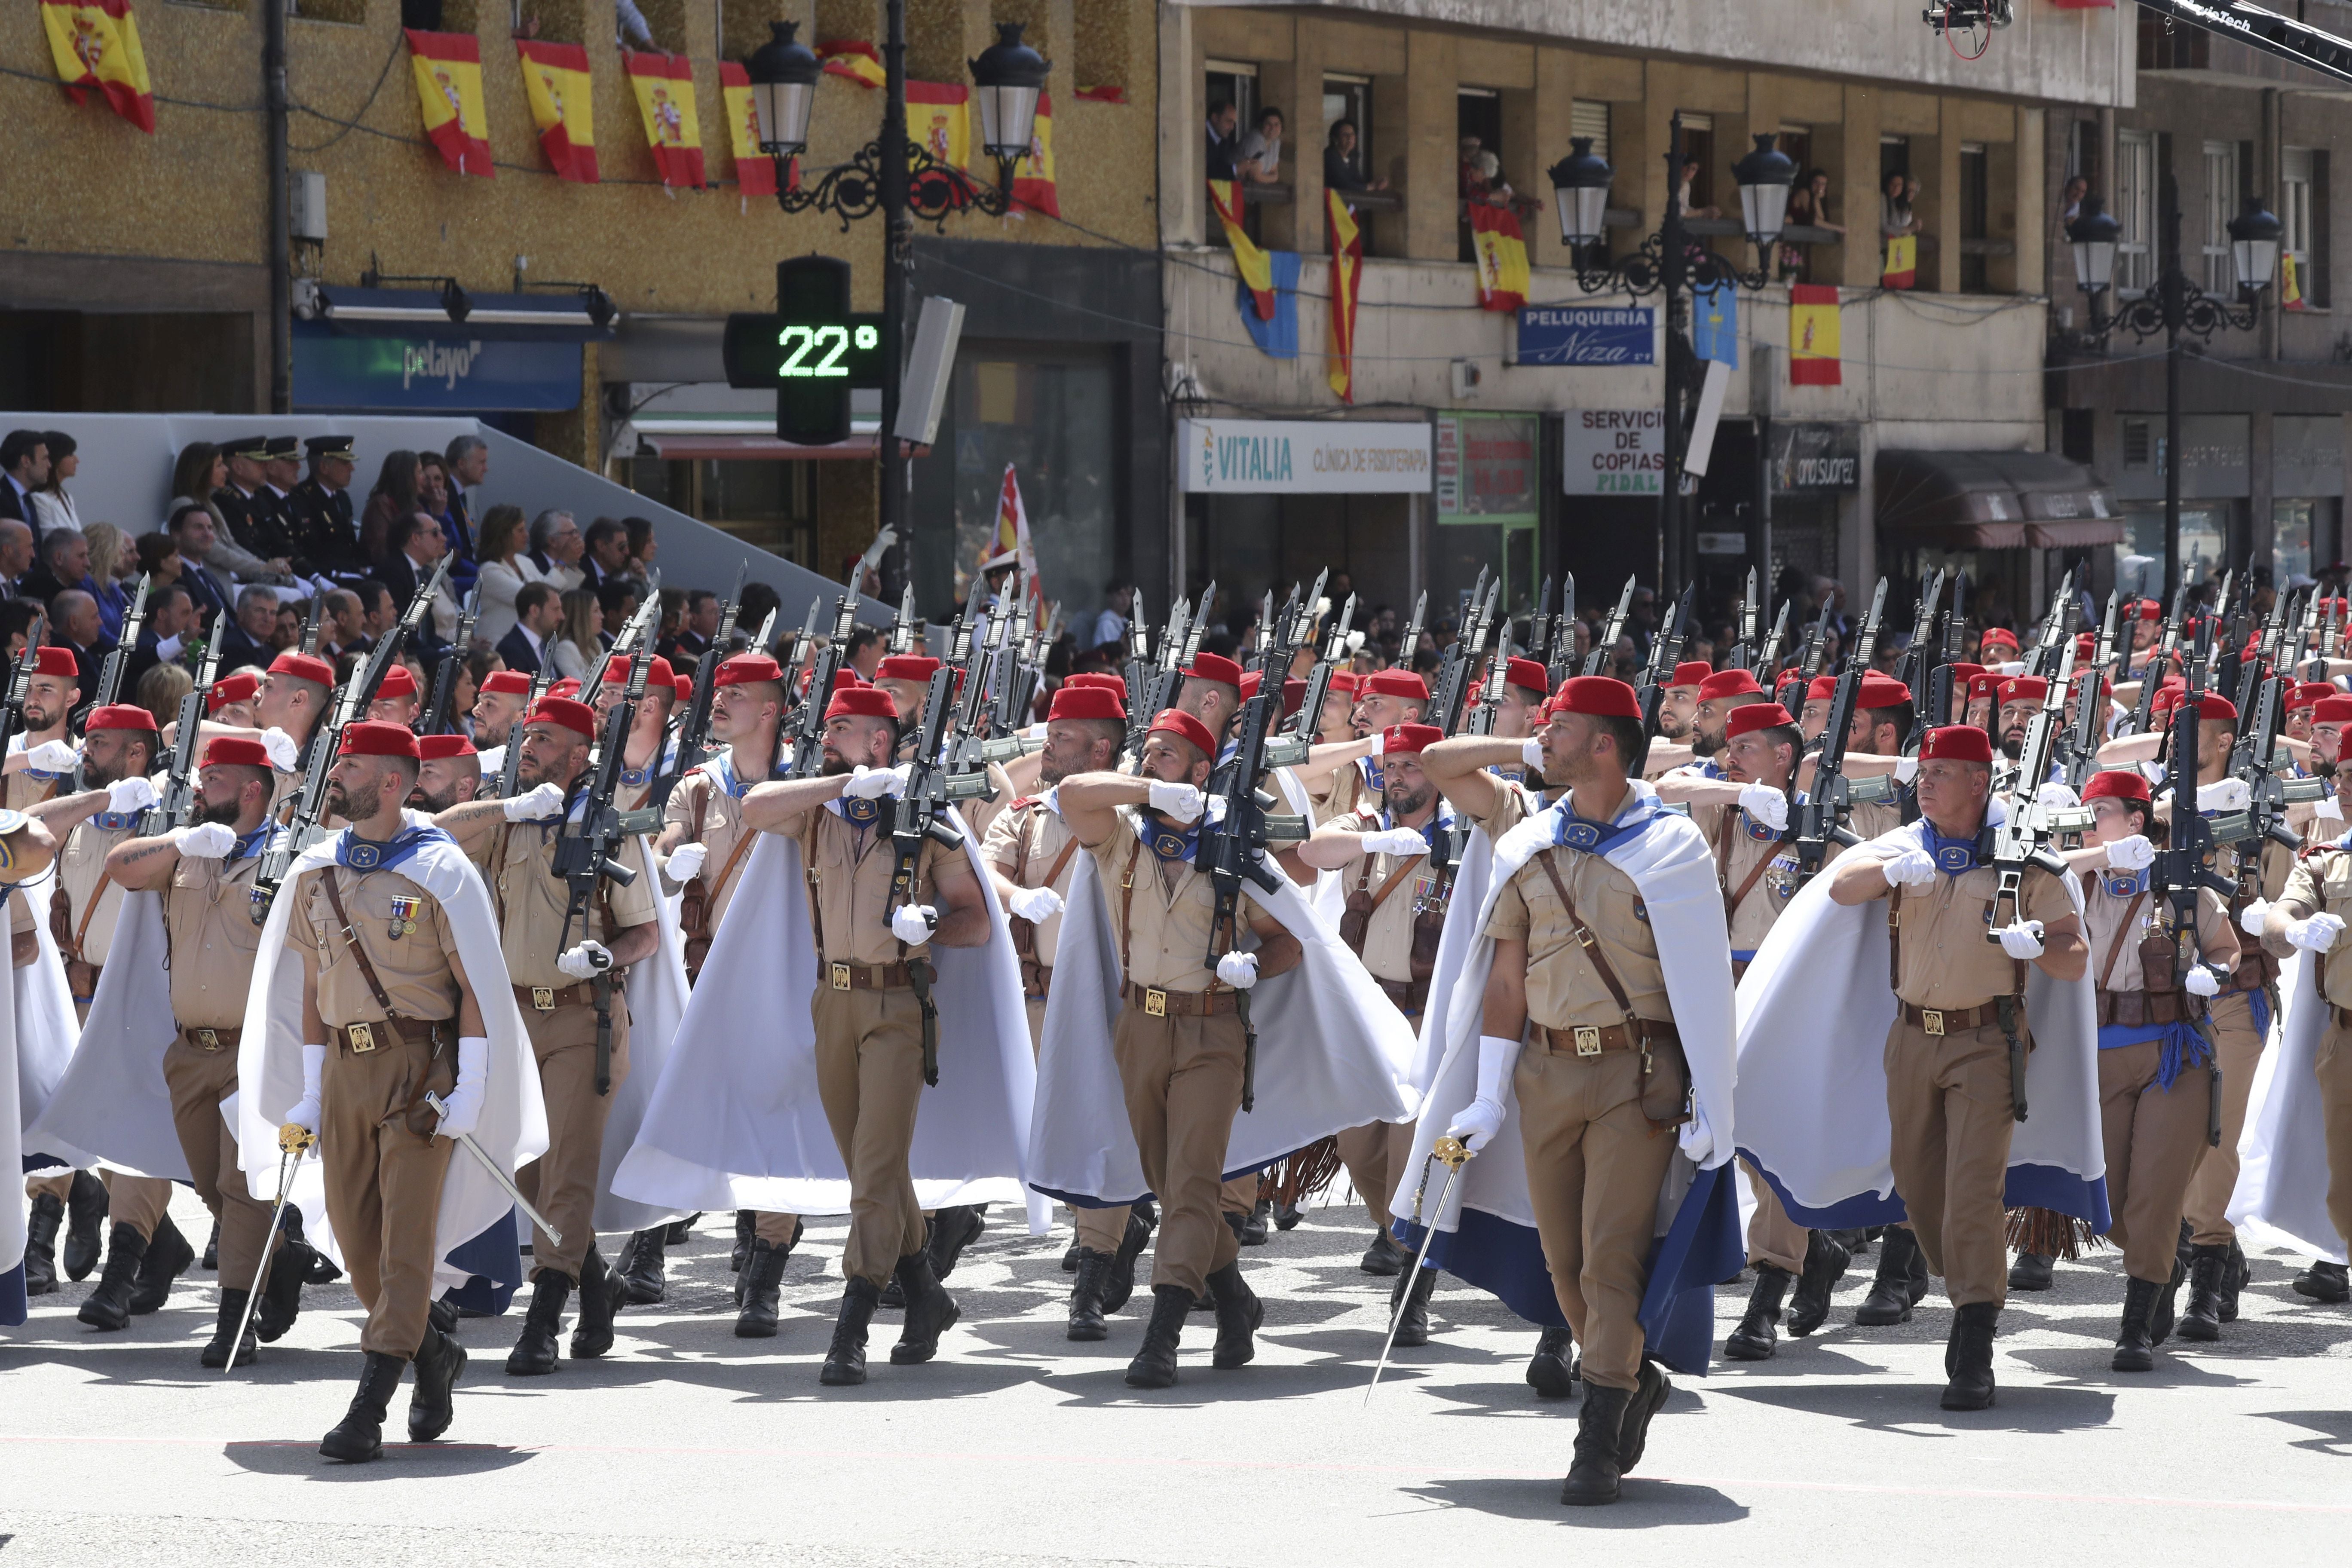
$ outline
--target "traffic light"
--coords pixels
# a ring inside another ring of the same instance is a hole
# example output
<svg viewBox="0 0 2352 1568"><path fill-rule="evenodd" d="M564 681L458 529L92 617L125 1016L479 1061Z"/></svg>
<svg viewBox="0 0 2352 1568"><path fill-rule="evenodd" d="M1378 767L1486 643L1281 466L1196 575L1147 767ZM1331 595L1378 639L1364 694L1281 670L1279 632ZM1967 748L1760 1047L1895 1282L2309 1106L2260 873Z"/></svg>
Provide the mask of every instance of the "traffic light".
<svg viewBox="0 0 2352 1568"><path fill-rule="evenodd" d="M880 388L894 343L883 315L850 311L850 263L835 258L813 255L783 261L777 268L777 310L773 313L735 313L728 319L722 352L730 386L775 390L778 438L803 445L824 445L846 440L851 433L851 390Z"/></svg>

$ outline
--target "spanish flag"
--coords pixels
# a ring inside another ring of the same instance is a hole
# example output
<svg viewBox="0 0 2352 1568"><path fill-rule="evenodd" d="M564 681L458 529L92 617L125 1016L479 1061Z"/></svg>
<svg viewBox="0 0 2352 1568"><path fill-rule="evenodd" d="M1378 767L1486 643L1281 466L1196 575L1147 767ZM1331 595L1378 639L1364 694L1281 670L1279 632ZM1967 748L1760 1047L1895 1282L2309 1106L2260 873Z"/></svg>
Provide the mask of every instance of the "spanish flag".
<svg viewBox="0 0 2352 1568"><path fill-rule="evenodd" d="M488 136L478 36L406 29L425 134L454 172L495 177Z"/></svg>
<svg viewBox="0 0 2352 1568"><path fill-rule="evenodd" d="M599 181L593 121L593 86L588 58L583 46L518 39L517 46L522 65L528 101L551 169L561 180L593 184Z"/></svg>
<svg viewBox="0 0 2352 1568"><path fill-rule="evenodd" d="M964 85L909 80L907 85L907 135L936 163L956 172L967 168L971 153L969 88Z"/></svg>
<svg viewBox="0 0 2352 1568"><path fill-rule="evenodd" d="M862 40L835 39L817 43L815 52L824 60L824 70L870 89L885 87L887 80L886 72L872 44Z"/></svg>
<svg viewBox="0 0 2352 1568"><path fill-rule="evenodd" d="M1045 607L1041 575L1014 466L1008 462L1001 485L997 524L991 547L983 554L979 570L983 573L1000 564L1013 564L1026 573L1029 594L1035 609L1042 613Z"/></svg>
<svg viewBox="0 0 2352 1568"><path fill-rule="evenodd" d="M59 80L70 100L81 104L89 89L100 91L115 112L151 135L155 130L152 92L135 20L127 0L42 0L40 8Z"/></svg>
<svg viewBox="0 0 2352 1568"><path fill-rule="evenodd" d="M689 60L686 58L625 50L623 62L636 96L648 142L664 186L674 188L700 188L705 183L704 162Z"/></svg>
<svg viewBox="0 0 2352 1568"><path fill-rule="evenodd" d="M1352 404L1352 359L1363 253L1360 229L1339 193L1326 189L1327 215L1330 257L1329 365L1326 380L1343 403Z"/></svg>
<svg viewBox="0 0 2352 1568"><path fill-rule="evenodd" d="M1891 289L1909 289L1915 286L1917 238L1916 235L1888 237L1881 287Z"/></svg>
<svg viewBox="0 0 2352 1568"><path fill-rule="evenodd" d="M1484 202L1473 202L1468 208L1477 267L1477 280L1482 307L1489 311L1516 310L1524 305L1530 281L1526 245L1517 216L1508 208Z"/></svg>
<svg viewBox="0 0 2352 1568"><path fill-rule="evenodd" d="M1250 290L1257 316L1262 321L1273 321L1276 304L1272 277L1272 266L1267 253L1250 239L1244 229L1241 189L1235 181L1212 179L1207 182L1211 204L1224 230L1234 258L1237 272Z"/></svg>
<svg viewBox="0 0 2352 1568"><path fill-rule="evenodd" d="M1842 385L1839 290L1835 286L1792 284L1790 288L1790 377L1791 385Z"/></svg>
<svg viewBox="0 0 2352 1568"><path fill-rule="evenodd" d="M759 148L762 138L757 104L744 64L722 60L719 65L720 84L737 183L741 196L773 196L777 194L774 161ZM797 186L797 160L793 161L790 176Z"/></svg>
<svg viewBox="0 0 2352 1568"><path fill-rule="evenodd" d="M1041 91L1035 111L1029 153L1017 160L1013 167L1012 195L1018 205L1013 211L1034 211L1059 218L1052 135L1052 107L1050 92Z"/></svg>

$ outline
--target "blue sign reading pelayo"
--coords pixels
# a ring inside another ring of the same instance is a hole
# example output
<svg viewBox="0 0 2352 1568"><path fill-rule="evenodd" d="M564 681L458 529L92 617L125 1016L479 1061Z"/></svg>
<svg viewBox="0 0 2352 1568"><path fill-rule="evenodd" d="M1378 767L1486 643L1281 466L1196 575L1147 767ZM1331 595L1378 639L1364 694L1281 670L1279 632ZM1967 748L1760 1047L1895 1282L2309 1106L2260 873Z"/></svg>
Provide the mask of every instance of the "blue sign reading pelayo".
<svg viewBox="0 0 2352 1568"><path fill-rule="evenodd" d="M1654 363L1656 328L1654 308L1643 306L1525 306L1517 311L1517 363L1524 365L1599 366L1646 365Z"/></svg>

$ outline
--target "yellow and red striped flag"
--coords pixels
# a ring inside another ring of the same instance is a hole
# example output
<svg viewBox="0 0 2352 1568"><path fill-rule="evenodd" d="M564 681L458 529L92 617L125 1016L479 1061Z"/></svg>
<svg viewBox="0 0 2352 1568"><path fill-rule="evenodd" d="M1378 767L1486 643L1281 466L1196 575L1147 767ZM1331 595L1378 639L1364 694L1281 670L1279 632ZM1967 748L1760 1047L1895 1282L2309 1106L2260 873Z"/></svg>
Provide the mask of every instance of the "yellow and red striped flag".
<svg viewBox="0 0 2352 1568"><path fill-rule="evenodd" d="M684 57L626 50L623 60L638 101L647 141L665 187L700 188L705 183L704 161L689 60Z"/></svg>
<svg viewBox="0 0 2352 1568"><path fill-rule="evenodd" d="M454 172L495 177L488 133L478 36L406 29L425 134Z"/></svg>
<svg viewBox="0 0 2352 1568"><path fill-rule="evenodd" d="M599 184L593 117L593 84L587 53L582 45L518 39L517 47L521 61L529 104L551 167L560 179L574 183Z"/></svg>
<svg viewBox="0 0 2352 1568"><path fill-rule="evenodd" d="M115 112L152 136L155 128L152 92L135 20L127 0L42 0L40 9L59 80L70 100L79 105L89 90L100 91Z"/></svg>
<svg viewBox="0 0 2352 1568"><path fill-rule="evenodd" d="M1838 289L1835 286L1792 284L1790 293L1790 377L1791 385L1842 385L1841 340Z"/></svg>
<svg viewBox="0 0 2352 1568"><path fill-rule="evenodd" d="M1030 529L1013 464L1008 463L1001 485L997 524L991 548L984 553L980 566L982 573L1000 563L1014 564L1026 573L1031 599L1040 610L1043 606L1043 589Z"/></svg>
<svg viewBox="0 0 2352 1568"><path fill-rule="evenodd" d="M1050 92L1041 91L1035 111L1029 153L1017 160L1013 167L1012 195L1018 205L1013 211L1028 210L1059 217L1052 132L1052 105Z"/></svg>
<svg viewBox="0 0 2352 1568"><path fill-rule="evenodd" d="M1352 404L1352 361L1362 263L1362 239L1360 226L1339 193L1326 189L1327 216L1330 257L1329 353L1328 384L1343 403Z"/></svg>
<svg viewBox="0 0 2352 1568"><path fill-rule="evenodd" d="M719 66L720 82L737 184L742 196L774 196L777 193L774 159L759 150L762 136L757 102L744 64L722 60ZM797 184L797 161L793 161L793 184Z"/></svg>
<svg viewBox="0 0 2352 1568"><path fill-rule="evenodd" d="M2283 253L2281 258L2282 285L2281 308L2285 310L2305 311L2310 308L2300 288L2300 269L2294 255Z"/></svg>
<svg viewBox="0 0 2352 1568"><path fill-rule="evenodd" d="M887 84L887 74L874 46L868 42L852 39L835 39L818 42L814 50L824 62L824 70L868 89L881 88Z"/></svg>
<svg viewBox="0 0 2352 1568"><path fill-rule="evenodd" d="M961 84L909 80L907 85L907 135L937 163L950 170L963 171L970 162L970 88Z"/></svg>
<svg viewBox="0 0 2352 1568"><path fill-rule="evenodd" d="M1207 182L1211 204L1224 230L1234 258L1237 272L1251 292L1258 319L1271 321L1276 315L1276 302L1272 276L1272 263L1268 254L1247 237L1243 226L1243 197L1236 181L1212 179Z"/></svg>
<svg viewBox="0 0 2352 1568"><path fill-rule="evenodd" d="M1518 218L1510 208L1475 201L1468 205L1473 240L1478 267L1477 279L1482 307L1489 311L1516 310L1525 304L1530 279L1527 248Z"/></svg>
<svg viewBox="0 0 2352 1568"><path fill-rule="evenodd" d="M1888 236L1882 276L1882 287L1890 289L1909 289L1916 286L1917 239L1914 235Z"/></svg>

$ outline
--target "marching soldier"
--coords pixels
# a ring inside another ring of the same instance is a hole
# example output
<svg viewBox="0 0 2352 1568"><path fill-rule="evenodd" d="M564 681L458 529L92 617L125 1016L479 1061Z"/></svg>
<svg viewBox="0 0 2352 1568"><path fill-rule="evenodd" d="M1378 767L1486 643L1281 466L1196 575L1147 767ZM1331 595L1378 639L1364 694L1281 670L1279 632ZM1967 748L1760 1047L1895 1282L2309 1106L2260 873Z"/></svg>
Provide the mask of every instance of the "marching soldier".
<svg viewBox="0 0 2352 1568"><path fill-rule="evenodd" d="M349 489L353 469L353 440L349 436L310 437L302 442L309 459L310 474L293 488L285 502L299 559L311 574L348 578L364 577L370 566L361 549ZM277 443L272 442L272 459L278 458ZM286 438L289 468L291 439Z"/></svg>
<svg viewBox="0 0 2352 1568"><path fill-rule="evenodd" d="M506 965L539 1068L550 1140L547 1152L519 1179L525 1192L562 1235L562 1243L534 1229L531 1306L506 1367L510 1377L553 1373L563 1310L574 1288L580 1292L579 1321L570 1344L574 1359L595 1358L609 1350L623 1287L596 1247L593 1221L604 1134L615 1089L629 1072L629 1015L624 983L629 966L653 954L657 942L656 889L635 837L615 857L638 875L626 886L604 880L577 927L567 925L570 887L552 868L560 829L580 806L596 727L589 708L573 699L545 697L525 717L519 779L528 789L514 799L462 805L435 818L481 868L496 910ZM599 979L609 981L610 1053L599 1052Z"/></svg>
<svg viewBox="0 0 2352 1568"><path fill-rule="evenodd" d="M461 733L419 736L420 768L417 782L406 804L411 808L435 815L477 799L482 782L481 760L472 742Z"/></svg>
<svg viewBox="0 0 2352 1568"><path fill-rule="evenodd" d="M480 767L485 779L484 799L494 794L497 781L502 777L506 749L527 705L532 678L518 670L501 669L489 673L480 684L472 713L472 738L480 753Z"/></svg>
<svg viewBox="0 0 2352 1568"><path fill-rule="evenodd" d="M387 668L369 704L366 716L370 721L400 724L413 729L422 705L420 687L415 676L404 663L394 662Z"/></svg>
<svg viewBox="0 0 2352 1568"><path fill-rule="evenodd" d="M1706 661L1691 660L1678 663L1661 690L1657 725L1659 738L1676 743L1688 742L1693 736L1696 708L1701 698L1703 685L1715 672Z"/></svg>
<svg viewBox="0 0 2352 1568"><path fill-rule="evenodd" d="M675 753L668 724L677 702L677 682L667 659L653 654L643 695L635 711L633 725L624 747L624 764L614 803L616 809L625 812L640 809L649 802L655 780L667 771ZM632 658L622 655L607 661L599 689L591 696L592 707L600 731L608 713L625 697Z"/></svg>
<svg viewBox="0 0 2352 1568"><path fill-rule="evenodd" d="M1409 669L1393 668L1361 677L1358 684L1358 701L1350 722L1365 748L1340 773L1329 796L1329 810L1334 816L1355 811L1369 801L1377 810L1383 785L1377 758L1370 754L1370 744L1392 727L1423 723L1431 694L1423 678Z"/></svg>

